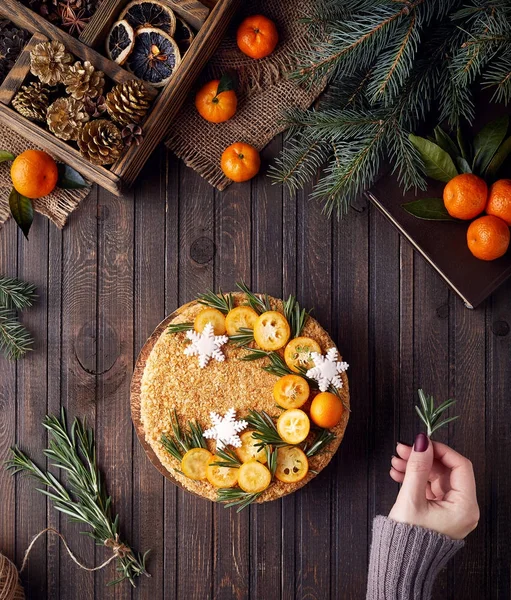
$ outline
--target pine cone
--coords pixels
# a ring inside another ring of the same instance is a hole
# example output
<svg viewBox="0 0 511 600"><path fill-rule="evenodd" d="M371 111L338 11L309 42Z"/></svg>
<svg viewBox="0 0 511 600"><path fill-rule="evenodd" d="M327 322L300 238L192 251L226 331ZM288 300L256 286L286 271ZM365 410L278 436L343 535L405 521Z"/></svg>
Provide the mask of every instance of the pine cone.
<svg viewBox="0 0 511 600"><path fill-rule="evenodd" d="M152 97L142 82L137 80L130 80L117 85L106 95L106 104L108 113L113 120L124 126L134 123L140 123L145 116L150 106Z"/></svg>
<svg viewBox="0 0 511 600"><path fill-rule="evenodd" d="M39 78L40 81L51 86L55 85L63 81L63 77L69 66L73 61L73 56L68 52L62 43L55 41L41 42L31 51L31 73Z"/></svg>
<svg viewBox="0 0 511 600"><path fill-rule="evenodd" d="M82 155L92 163L98 165L112 164L121 156L123 149L123 144L121 132L115 124L105 119L98 119L90 122L83 127L78 138L78 145Z"/></svg>
<svg viewBox="0 0 511 600"><path fill-rule="evenodd" d="M104 73L101 71L97 71L89 61L85 61L82 65L81 61L77 61L67 69L64 75L63 81L66 86L66 92L75 99L82 100L86 98L95 98L101 95L104 87L105 82Z"/></svg>
<svg viewBox="0 0 511 600"><path fill-rule="evenodd" d="M47 123L50 130L57 137L64 140L77 140L80 132L85 123L90 120L85 108L84 103L73 98L64 97L66 98L59 98L52 103L48 109L47 114Z"/></svg>
<svg viewBox="0 0 511 600"><path fill-rule="evenodd" d="M84 102L85 104L85 108L87 112L91 118L98 118L102 116L106 111L105 97L101 95L94 99L86 97Z"/></svg>
<svg viewBox="0 0 511 600"><path fill-rule="evenodd" d="M47 112L49 105L49 89L43 84L39 82L35 82L23 87L20 89L11 102L16 111L25 117L34 121L45 122Z"/></svg>

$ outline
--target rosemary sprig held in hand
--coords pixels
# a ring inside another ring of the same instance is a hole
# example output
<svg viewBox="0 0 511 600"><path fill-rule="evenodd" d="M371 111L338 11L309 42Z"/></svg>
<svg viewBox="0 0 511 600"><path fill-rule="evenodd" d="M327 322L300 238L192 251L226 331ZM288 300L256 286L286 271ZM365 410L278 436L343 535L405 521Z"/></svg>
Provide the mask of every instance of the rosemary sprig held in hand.
<svg viewBox="0 0 511 600"><path fill-rule="evenodd" d="M69 516L70 520L88 525L93 530L84 532L95 540L98 544L122 547L122 552L117 555L118 564L117 569L122 575L108 585L114 585L126 579L135 587L134 579L142 575L149 576L145 564L148 551L143 554L136 553L126 544L119 542L119 517L111 514L111 497L107 495L103 479L97 466L94 433L76 417L69 432L63 408L60 417L47 415L42 423L50 435L49 447L43 452L54 466L67 473L67 486L63 485L51 472L42 470L25 454L15 445L11 450L11 458L6 462L6 467L15 473L23 471L48 489L38 489L53 501L55 509Z"/></svg>
<svg viewBox="0 0 511 600"><path fill-rule="evenodd" d="M426 426L427 432L427 436L431 437L436 430L459 418L459 415L447 418L440 422L439 421L442 414L452 406L454 405L456 401L452 399L447 400L441 404L435 409L433 396L428 396L422 389L418 389L418 393L421 407L415 406L416 411L420 418Z"/></svg>

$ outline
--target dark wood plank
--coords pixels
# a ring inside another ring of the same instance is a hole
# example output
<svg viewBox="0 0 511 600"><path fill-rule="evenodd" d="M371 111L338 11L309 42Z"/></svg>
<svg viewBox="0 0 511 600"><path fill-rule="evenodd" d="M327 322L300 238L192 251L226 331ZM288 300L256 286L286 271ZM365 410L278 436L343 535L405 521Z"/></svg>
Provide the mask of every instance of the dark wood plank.
<svg viewBox="0 0 511 600"><path fill-rule="evenodd" d="M295 534L297 547L295 573L297 598L323 599L331 596L331 566L329 558L332 532L331 504L333 464L325 469L296 495L296 516L298 528ZM297 296L304 307L314 307L314 315L325 329L329 331L331 326L332 293L331 289L332 265L332 223L309 198L310 188L297 194L297 274Z"/></svg>
<svg viewBox="0 0 511 600"><path fill-rule="evenodd" d="M283 210L282 188L275 186L269 186L266 177L257 177L252 184L251 203L251 212L252 234L251 238L252 254L251 266L252 270L251 284L253 290L260 290L276 297L282 297L282 274L283 250L282 246L283 226L282 214ZM250 563L256 567L251 572L249 595L251 599L270 598L278 600L281 583L281 538L274 533L282 530L282 513L280 500L258 506L250 513ZM268 145L261 154L263 166L271 162L281 149L282 141L280 137Z"/></svg>
<svg viewBox="0 0 511 600"><path fill-rule="evenodd" d="M179 273L178 286L178 304L192 300L205 290L214 288L214 262L216 258L214 248L214 191L206 182L190 169L180 165L178 173L179 183ZM213 540L213 504L179 489L178 494L178 518L176 536L178 569L175 594L177 599L186 598L197 600L210 597L213 577L213 567L211 559ZM176 202L176 198L169 198L169 202Z"/></svg>
<svg viewBox="0 0 511 600"><path fill-rule="evenodd" d="M217 249L215 264L215 285L227 291L234 289L236 282L242 280L250 284L251 228L251 217L250 198L251 182L233 185L226 192L217 192L215 196L215 237ZM219 505L214 505L213 510L215 541L213 560L213 597L217 600L243 600L249 597L251 569L250 564L249 526L251 511L258 511L259 507L252 507L239 513Z"/></svg>
<svg viewBox="0 0 511 600"><path fill-rule="evenodd" d="M355 599L364 598L365 592L368 554L367 547L368 508L366 499L368 495L368 484L366 475L369 463L369 455L367 443L370 433L369 426L372 410L372 398L369 377L368 332L369 268L367 260L369 245L367 206L362 204L339 222L334 222L333 241L333 259L332 332L344 359L351 365L348 372L352 412L343 442L333 462L332 485L332 538L330 558L332 569L331 598Z"/></svg>
<svg viewBox="0 0 511 600"><path fill-rule="evenodd" d="M76 416L86 419L91 426L96 425L97 329L97 287L98 271L97 220L99 216L97 202L97 188L71 217L69 225L62 233L61 320L62 333L61 344L62 359L59 371L51 373L52 386L55 390L60 379L60 396L62 405L66 410L69 423ZM60 549L59 595L63 599L73 598L77 589L86 598L94 595L94 575L77 568L65 551ZM89 538L80 534L82 527L68 521L67 517L61 515L58 529L70 542L72 549L84 564L94 565L95 545Z"/></svg>

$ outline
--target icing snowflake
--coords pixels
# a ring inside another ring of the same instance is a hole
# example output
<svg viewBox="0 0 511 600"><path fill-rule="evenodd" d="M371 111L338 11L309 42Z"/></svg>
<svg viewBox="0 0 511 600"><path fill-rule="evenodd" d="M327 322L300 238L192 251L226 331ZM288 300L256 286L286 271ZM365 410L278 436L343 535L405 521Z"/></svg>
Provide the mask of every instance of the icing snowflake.
<svg viewBox="0 0 511 600"><path fill-rule="evenodd" d="M186 332L186 336L192 343L184 349L184 353L189 356L199 356L199 367L204 368L212 357L218 362L222 362L226 359L220 349L230 339L226 336L215 336L213 325L209 321L203 329L202 333L198 333L192 330Z"/></svg>
<svg viewBox="0 0 511 600"><path fill-rule="evenodd" d="M310 353L315 366L307 371L306 376L317 381L319 385L319 389L323 392L328 390L329 386L332 385L337 388L342 388L343 384L340 374L348 369L348 363L338 361L338 352L334 347L329 349L325 356L315 352Z"/></svg>
<svg viewBox="0 0 511 600"><path fill-rule="evenodd" d="M247 427L248 423L243 420L236 420L235 409L231 407L223 417L215 412L210 412L210 418L214 426L204 432L203 437L210 439L215 439L216 443L217 449L223 449L227 444L236 447L240 447L242 443L238 433Z"/></svg>

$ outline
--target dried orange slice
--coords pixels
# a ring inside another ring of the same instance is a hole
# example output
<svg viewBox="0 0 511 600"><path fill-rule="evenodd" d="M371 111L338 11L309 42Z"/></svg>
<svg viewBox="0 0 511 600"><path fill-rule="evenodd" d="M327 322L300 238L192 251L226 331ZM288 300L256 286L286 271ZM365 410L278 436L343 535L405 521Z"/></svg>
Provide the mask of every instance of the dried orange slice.
<svg viewBox="0 0 511 600"><path fill-rule="evenodd" d="M120 16L120 20L126 20L131 26L135 30L148 27L157 28L171 36L174 35L176 28L176 18L174 12L166 5L156 0L134 0L128 4Z"/></svg>
<svg viewBox="0 0 511 600"><path fill-rule="evenodd" d="M282 447L277 450L277 464L275 472L275 477L279 480L286 483L293 483L301 481L307 475L309 468L308 460L306 455L300 448L288 446L286 447Z"/></svg>
<svg viewBox="0 0 511 600"><path fill-rule="evenodd" d="M106 48L107 56L113 61L121 65L125 63L129 55L132 51L135 43L135 34L131 25L125 19L115 22L106 40Z"/></svg>
<svg viewBox="0 0 511 600"><path fill-rule="evenodd" d="M152 27L147 27L136 30L134 47L127 60L126 65L129 71L139 78L157 87L163 87L170 80L181 60L179 48L173 38L160 29Z"/></svg>
<svg viewBox="0 0 511 600"><path fill-rule="evenodd" d="M181 462L181 470L186 476L194 480L205 480L207 476L207 467L213 455L207 449L201 448L193 448L184 455Z"/></svg>
<svg viewBox="0 0 511 600"><path fill-rule="evenodd" d="M196 332L201 333L204 329L207 323L212 323L215 335L224 335L226 331L226 320L222 312L214 308L206 308L197 315L194 321L194 328Z"/></svg>
<svg viewBox="0 0 511 600"><path fill-rule="evenodd" d="M233 468L221 466L215 463L222 461L221 457L215 455L210 460L206 470L206 476L209 482L216 487L223 488L233 487L238 481L238 468Z"/></svg>
<svg viewBox="0 0 511 600"><path fill-rule="evenodd" d="M268 311L261 314L258 318L254 326L254 338L257 345L263 350L272 351L280 349L286 345L290 336L290 326L284 315L276 311Z"/></svg>
<svg viewBox="0 0 511 600"><path fill-rule="evenodd" d="M258 318L258 315L256 311L250 307L246 306L240 306L230 310L226 317L226 330L228 335L231 336L238 334L240 328L244 328L253 329Z"/></svg>
<svg viewBox="0 0 511 600"><path fill-rule="evenodd" d="M280 436L286 443L293 444L299 444L307 438L310 430L310 422L309 418L305 412L299 409L290 409L283 412L277 420L277 430Z"/></svg>
<svg viewBox="0 0 511 600"><path fill-rule="evenodd" d="M308 382L304 378L297 375L285 375L276 382L273 389L273 395L276 403L283 408L288 409L299 408L309 399L310 389Z"/></svg>
<svg viewBox="0 0 511 600"><path fill-rule="evenodd" d="M253 435L253 431L247 431L240 435L242 445L234 450L239 458L243 463L253 460L256 460L262 463L267 463L267 457L264 448L257 446L259 442Z"/></svg>
<svg viewBox="0 0 511 600"><path fill-rule="evenodd" d="M238 486L244 491L250 493L257 493L266 489L269 485L271 481L271 474L268 468L256 460L252 460L243 464L239 469L238 476Z"/></svg>

